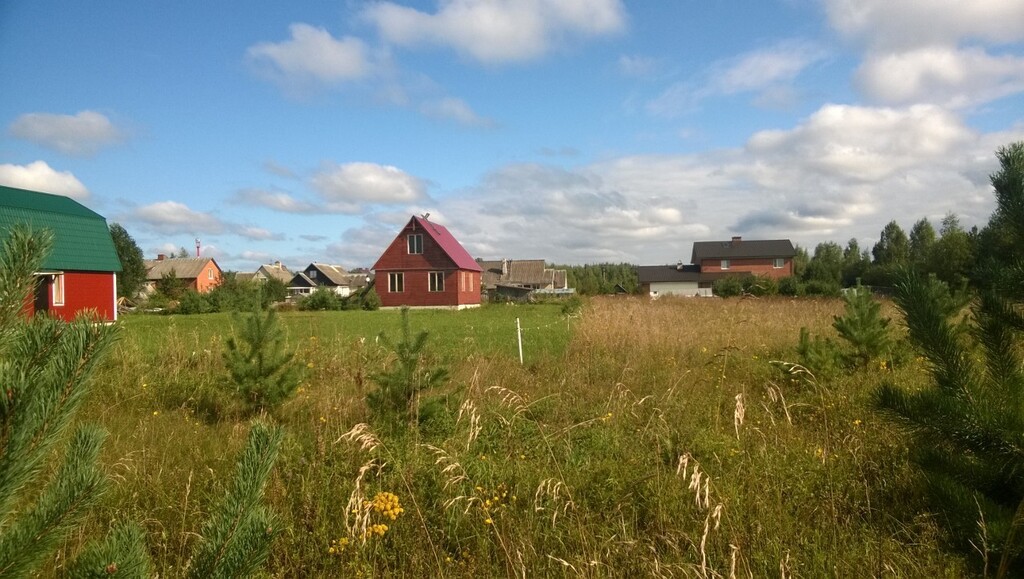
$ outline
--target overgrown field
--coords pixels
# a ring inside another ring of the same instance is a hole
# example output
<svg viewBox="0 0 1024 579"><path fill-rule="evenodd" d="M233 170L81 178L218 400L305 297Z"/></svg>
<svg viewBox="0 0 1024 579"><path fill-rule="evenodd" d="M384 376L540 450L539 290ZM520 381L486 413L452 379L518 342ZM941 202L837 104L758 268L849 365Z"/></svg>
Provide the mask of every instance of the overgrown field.
<svg viewBox="0 0 1024 579"><path fill-rule="evenodd" d="M393 363L393 355L374 339L380 331L394 335L399 325L396 312L282 313L289 344L307 368L301 391L272 417L287 430L267 495L281 522L266 575L276 577L490 576L861 577L958 577L974 573L961 556L944 550L938 524L925 513L901 433L871 408L870 393L884 379L914 388L927 383L926 371L918 361L826 377L787 373L778 361L795 361L800 326L830 336L832 316L842 311L840 300L648 300L596 298L570 319L556 305L494 306L464 312L412 312L412 328L431 330L428 364L448 366L453 377L439 393L447 407L415 430L352 427L369 421L364 395L375 387L371 375ZM81 420L99 423L110 432L103 458L115 484L80 536L94 535L115 519L141 521L160 577L181 576L211 500L222 493L249 425L210 400L210 393L229 386L221 355L234 321L227 315L185 317L126 317L121 341L103 365ZM377 498L381 508L364 521L345 515L348 504ZM519 364L515 338L515 317L524 327L525 366ZM81 543L78 536L66 545L56 567Z"/></svg>

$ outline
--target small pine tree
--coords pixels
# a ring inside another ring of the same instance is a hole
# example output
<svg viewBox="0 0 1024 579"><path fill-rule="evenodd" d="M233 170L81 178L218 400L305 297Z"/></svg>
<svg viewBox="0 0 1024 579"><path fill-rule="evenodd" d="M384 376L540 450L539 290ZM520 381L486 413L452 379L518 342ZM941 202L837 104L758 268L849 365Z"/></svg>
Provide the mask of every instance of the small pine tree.
<svg viewBox="0 0 1024 579"><path fill-rule="evenodd" d="M872 361L884 356L888 352L890 345L889 326L890 320L881 315L881 304L873 298L869 290L859 285L847 291L844 296L845 312L843 316L834 316L833 326L844 340L854 349L848 357L851 364L858 367L865 367Z"/></svg>
<svg viewBox="0 0 1024 579"><path fill-rule="evenodd" d="M41 314L26 320L22 310L34 286L34 276L53 244L50 232L34 232L18 225L9 231L0 253L0 435L0 569L1 577L20 577L35 574L41 564L77 526L105 488L106 479L96 465L104 433L94 425L76 428L56 469L49 468L49 461L65 438L66 430L87 392L92 371L115 338L116 329L82 316L69 324ZM146 576L144 545L133 536L112 535L103 545L107 564L130 570L123 576Z"/></svg>
<svg viewBox="0 0 1024 579"><path fill-rule="evenodd" d="M420 393L444 383L448 377L448 370L442 367L428 368L421 367L423 353L429 333L424 330L413 336L410 325L408 308L402 308L401 313L401 338L396 343L382 333L379 338L384 345L392 350L396 357L395 364L388 370L371 375L371 379L378 383L378 389L367 393L367 402L372 414L392 425L397 425L404 421L410 424L415 423L418 416L417 400Z"/></svg>
<svg viewBox="0 0 1024 579"><path fill-rule="evenodd" d="M212 512L201 532L202 539L190 564L189 577L196 579L213 579L247 577L263 566L268 557L271 543L278 531L276 518L269 508L262 504L265 487L278 452L283 435L283 430L258 421L251 426L246 446L237 465L231 488Z"/></svg>
<svg viewBox="0 0 1024 579"><path fill-rule="evenodd" d="M274 310L267 310L266 314L255 312L246 316L242 321L242 329L239 336L228 338L223 356L236 390L247 405L249 412L253 413L274 408L293 395L302 378L302 368L294 359L295 353L285 351L283 330L278 326Z"/></svg>

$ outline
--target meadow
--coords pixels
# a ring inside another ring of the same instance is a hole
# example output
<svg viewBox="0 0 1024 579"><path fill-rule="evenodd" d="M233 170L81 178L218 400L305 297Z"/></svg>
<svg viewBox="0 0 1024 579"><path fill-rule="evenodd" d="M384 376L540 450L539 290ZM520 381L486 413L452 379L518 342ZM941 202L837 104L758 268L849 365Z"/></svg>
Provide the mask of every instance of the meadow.
<svg viewBox="0 0 1024 579"><path fill-rule="evenodd" d="M266 496L280 522L266 577L411 577L574 576L601 577L960 577L978 572L962 555L944 548L941 527L926 511L902 433L871 407L870 394L885 379L915 389L929 381L922 363L884 364L831 376L815 376L793 367L800 327L832 337L832 316L842 311L842 301L827 299L685 299L595 298L570 317L557 304L495 305L462 312L412 311L412 328L430 330L426 364L448 367L452 378L435 393L446 409L413 429L372 426L364 398L375 386L371 376L395 361L376 336L398 332L398 312L289 312L280 314L292 349L307 371L298 393L271 416L287 432ZM102 462L114 483L79 534L68 541L51 567L55 572L83 541L119 519L142 523L159 577L182 576L209 505L225 488L248 428L247 420L211 403L209 394L229 387L221 352L238 321L225 313L193 316L125 316L120 340L99 369L79 420L101 424L109 433ZM347 506L375 500L382 508L354 518ZM523 325L525 364L518 363L515 318ZM984 558L984 536L979 536L979 562Z"/></svg>

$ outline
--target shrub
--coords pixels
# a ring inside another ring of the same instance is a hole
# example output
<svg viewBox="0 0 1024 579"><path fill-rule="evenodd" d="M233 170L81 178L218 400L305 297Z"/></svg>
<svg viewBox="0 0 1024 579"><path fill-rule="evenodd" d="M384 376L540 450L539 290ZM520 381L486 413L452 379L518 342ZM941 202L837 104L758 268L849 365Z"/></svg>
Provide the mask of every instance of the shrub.
<svg viewBox="0 0 1024 579"><path fill-rule="evenodd" d="M841 295L841 287L837 282L821 280L810 280L804 287L805 295L817 295L829 297L837 297Z"/></svg>
<svg viewBox="0 0 1024 579"><path fill-rule="evenodd" d="M568 298L564 302L561 309L562 314L567 316L572 315L578 312L583 308L584 302L582 298L577 294L573 294Z"/></svg>
<svg viewBox="0 0 1024 579"><path fill-rule="evenodd" d="M712 294L721 297L732 297L741 295L743 292L743 283L737 276L729 276L714 281L712 287Z"/></svg>
<svg viewBox="0 0 1024 579"><path fill-rule="evenodd" d="M299 309L305 311L341 310L343 306L342 298L338 294L332 290L320 287L299 302Z"/></svg>
<svg viewBox="0 0 1024 579"><path fill-rule="evenodd" d="M781 278L778 283L778 292L780 295L793 296L799 296L804 294L804 288L797 277L793 276Z"/></svg>
<svg viewBox="0 0 1024 579"><path fill-rule="evenodd" d="M805 326L800 329L799 341L797 349L801 365L820 375L834 375L842 368L843 356L839 347L832 340L818 336L811 337L810 332Z"/></svg>
<svg viewBox="0 0 1024 579"><path fill-rule="evenodd" d="M255 412L272 409L294 394L302 378L302 369L294 360L294 353L287 353L284 348L284 333L278 325L276 315L272 309L265 313L257 312L245 317L240 334L227 340L223 356L236 389L250 412Z"/></svg>
<svg viewBox="0 0 1024 579"><path fill-rule="evenodd" d="M217 311L209 298L205 295L189 289L182 294L174 313L189 315L192 314L202 314Z"/></svg>
<svg viewBox="0 0 1024 579"><path fill-rule="evenodd" d="M377 311L381 306L381 301L375 289L371 287L362 294L361 305L361 309L369 311Z"/></svg>
<svg viewBox="0 0 1024 579"><path fill-rule="evenodd" d="M775 279L765 276L756 276L747 280L745 284L745 291L755 296L761 297L777 295L779 292L779 284Z"/></svg>
<svg viewBox="0 0 1024 579"><path fill-rule="evenodd" d="M402 308L401 313L401 333L399 341L393 341L382 333L379 337L380 341L394 353L396 359L393 365L384 371L371 375L371 379L378 384L378 388L368 393L366 399L372 415L386 426L399 426L403 421L409 424L415 423L418 417L418 397L421 392L440 385L447 381L448 371L444 367L426 368L421 366L424 348L429 334L425 330L413 336L410 325L408 308Z"/></svg>

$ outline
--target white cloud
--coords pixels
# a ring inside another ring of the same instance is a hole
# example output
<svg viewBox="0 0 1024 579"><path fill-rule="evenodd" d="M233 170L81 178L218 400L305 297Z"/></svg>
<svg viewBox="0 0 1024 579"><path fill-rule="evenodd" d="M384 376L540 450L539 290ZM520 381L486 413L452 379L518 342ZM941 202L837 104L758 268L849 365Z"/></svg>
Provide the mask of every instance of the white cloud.
<svg viewBox="0 0 1024 579"><path fill-rule="evenodd" d="M827 52L815 44L802 41L786 41L772 47L753 51L714 63L698 77L674 83L647 104L648 111L656 115L673 116L686 112L707 98L748 93L760 93L754 102L765 104L784 104L793 98L793 93L789 86L802 71L827 57ZM780 95L785 95L787 99L779 99Z"/></svg>
<svg viewBox="0 0 1024 579"><path fill-rule="evenodd" d="M366 47L362 40L351 36L336 40L327 30L302 23L293 23L289 28L292 39L278 43L264 42L247 48L247 56L265 75L287 87L290 83L332 85L359 79L369 74L371 66Z"/></svg>
<svg viewBox="0 0 1024 579"><path fill-rule="evenodd" d="M857 72L858 85L866 95L876 101L889 104L933 103L952 108L959 108L979 104L1024 91L1024 58L1010 55L993 56L978 48L957 49L943 46L928 46L900 53L870 53Z"/></svg>
<svg viewBox="0 0 1024 579"><path fill-rule="evenodd" d="M419 179L395 167L364 162L341 164L325 163L310 181L311 186L318 192L325 202L327 210L342 213L358 213L366 204L393 204L414 202L426 196L424 183Z"/></svg>
<svg viewBox="0 0 1024 579"><path fill-rule="evenodd" d="M264 228L252 226L237 226L232 229L234 233L247 239L260 241L269 240L282 240L286 237L280 233L276 233Z"/></svg>
<svg viewBox="0 0 1024 579"><path fill-rule="evenodd" d="M73 115L65 115L45 113L30 113L19 116L9 127L9 133L14 137L26 140L70 156L89 156L95 154L101 148L118 143L125 138L125 133L111 122L109 118L98 112L86 110Z"/></svg>
<svg viewBox="0 0 1024 579"><path fill-rule="evenodd" d="M695 154L625 156L571 169L542 164L516 164L494 169L474 187L431 201L431 218L445 223L474 257L540 258L565 263L616 261L651 264L689 260L691 242L741 235L750 238L788 238L807 247L828 239L842 243L854 236L865 244L874 242L885 223L895 218L908 229L918 218L956 212L966 226L985 223L995 204L987 176L997 167L993 152L1000 145L1024 138L1024 125L986 135L968 127L960 117L939 107L922 105L900 108L826 105L787 130L757 132L743 147ZM344 233L340 242L331 246L332 255L352 263L372 263L410 214L423 210L418 202L370 216L367 225Z"/></svg>
<svg viewBox="0 0 1024 579"><path fill-rule="evenodd" d="M70 172L53 170L46 162L39 160L26 165L0 164L0 183L12 187L36 191L63 195L80 200L87 199L90 195L89 189Z"/></svg>
<svg viewBox="0 0 1024 579"><path fill-rule="evenodd" d="M385 41L402 46L412 46L424 44L446 45L469 57L484 63L502 63L532 60L545 55L563 38L571 36L588 37L605 35L621 31L625 26L625 10L620 0L447 0L439 2L438 12L429 13L389 2L373 3L363 11L363 16L376 26Z"/></svg>
<svg viewBox="0 0 1024 579"><path fill-rule="evenodd" d="M205 234L222 234L230 227L218 218L209 213L192 210L187 205L173 201L165 201L134 208L125 215L125 219L147 225L154 231L164 234L186 234L190 235Z"/></svg>
<svg viewBox="0 0 1024 579"><path fill-rule="evenodd" d="M643 78L651 76L660 67L660 62L655 58L633 55L621 55L616 63L617 68L620 74L629 77Z"/></svg>
<svg viewBox="0 0 1024 579"><path fill-rule="evenodd" d="M479 115L466 103L461 99L450 97L434 101L426 102L419 108L423 114L429 117L444 120L450 120L466 126L482 128L492 128L497 124L491 119Z"/></svg>
<svg viewBox="0 0 1024 579"><path fill-rule="evenodd" d="M269 191L258 189L244 189L239 191L233 196L232 201L237 204L262 206L277 211L300 214L313 214L321 212L323 208L312 203L300 200L288 193L280 191Z"/></svg>
<svg viewBox="0 0 1024 579"><path fill-rule="evenodd" d="M895 105L931 103L954 108L971 107L1024 91L1024 58L1014 53L998 54L999 46L1024 41L1024 3L1016 0L905 0L897 2L886 0L827 0L826 8L831 25L849 40L864 47L865 59L856 74L857 85L868 98L876 102Z"/></svg>
<svg viewBox="0 0 1024 579"><path fill-rule="evenodd" d="M843 35L877 50L898 51L919 47L940 44L954 45L963 40L973 40L992 43L1006 43L1024 40L1024 3L1014 0L825 0L826 9L831 25Z"/></svg>

